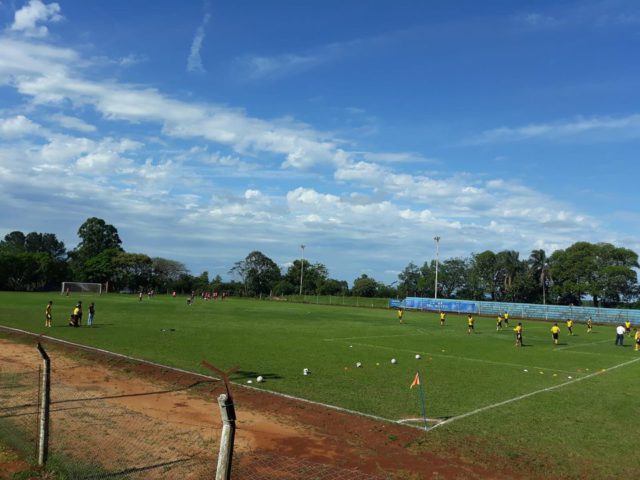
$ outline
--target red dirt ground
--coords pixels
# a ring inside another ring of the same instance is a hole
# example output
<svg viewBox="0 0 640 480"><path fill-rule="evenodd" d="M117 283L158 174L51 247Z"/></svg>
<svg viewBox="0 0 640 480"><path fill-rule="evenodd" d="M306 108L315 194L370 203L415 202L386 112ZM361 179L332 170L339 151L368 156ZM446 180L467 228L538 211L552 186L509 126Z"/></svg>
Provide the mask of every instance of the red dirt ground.
<svg viewBox="0 0 640 480"><path fill-rule="evenodd" d="M221 424L216 397L225 390L220 382L78 349L46 341L44 345L52 359L52 446L73 457L88 451L97 452L102 466L112 471L143 465L154 467L137 469L135 478L205 478L205 473L215 467ZM234 385L233 392L237 419L234 477L242 480L303 478L334 479L502 479L521 478L521 474L498 467L490 469L476 464L454 451L445 456L408 449L425 435L420 430L337 411L320 406ZM39 359L32 340L12 336L0 339L0 372L23 372L36 370ZM82 449L75 448L75 439L81 439ZM156 467L166 464L163 474Z"/></svg>

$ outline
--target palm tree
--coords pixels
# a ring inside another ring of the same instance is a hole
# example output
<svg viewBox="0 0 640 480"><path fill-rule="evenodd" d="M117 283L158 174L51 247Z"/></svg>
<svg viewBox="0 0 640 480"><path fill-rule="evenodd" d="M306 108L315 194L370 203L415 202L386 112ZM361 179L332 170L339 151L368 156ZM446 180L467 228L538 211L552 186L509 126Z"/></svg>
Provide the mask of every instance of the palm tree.
<svg viewBox="0 0 640 480"><path fill-rule="evenodd" d="M531 252L528 262L532 273L538 280L542 288L543 302L546 306L546 285L549 275L549 260L544 250L542 248Z"/></svg>

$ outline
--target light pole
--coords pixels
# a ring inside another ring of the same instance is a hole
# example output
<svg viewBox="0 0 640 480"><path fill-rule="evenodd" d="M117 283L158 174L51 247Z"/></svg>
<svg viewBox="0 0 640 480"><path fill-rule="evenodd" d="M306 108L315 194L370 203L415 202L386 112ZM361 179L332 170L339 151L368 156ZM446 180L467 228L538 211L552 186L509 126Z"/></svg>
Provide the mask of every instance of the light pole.
<svg viewBox="0 0 640 480"><path fill-rule="evenodd" d="M301 266L300 285L300 296L302 296L303 282L304 259L304 252L305 246L303 243L301 246L302 255L301 260Z"/></svg>
<svg viewBox="0 0 640 480"><path fill-rule="evenodd" d="M438 298L437 293L438 281L438 277L439 255L439 243L441 236L437 236L433 238L436 243L436 261L435 276L434 295L434 299Z"/></svg>

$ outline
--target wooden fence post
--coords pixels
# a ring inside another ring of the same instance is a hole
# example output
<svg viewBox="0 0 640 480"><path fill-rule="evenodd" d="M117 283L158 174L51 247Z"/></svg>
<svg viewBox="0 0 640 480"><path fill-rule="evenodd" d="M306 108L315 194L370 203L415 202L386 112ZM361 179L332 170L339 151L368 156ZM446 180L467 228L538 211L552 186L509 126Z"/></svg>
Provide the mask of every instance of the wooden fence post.
<svg viewBox="0 0 640 480"><path fill-rule="evenodd" d="M231 480L231 471L235 432L235 424L236 418L234 406L230 398L225 394L221 394L218 398L223 426L220 441L220 447L216 475L216 480Z"/></svg>
<svg viewBox="0 0 640 480"><path fill-rule="evenodd" d="M50 359L42 346L38 341L37 349L41 356L43 361L42 375L40 388L39 411L38 465L42 466L46 464L48 455L49 418L50 396Z"/></svg>

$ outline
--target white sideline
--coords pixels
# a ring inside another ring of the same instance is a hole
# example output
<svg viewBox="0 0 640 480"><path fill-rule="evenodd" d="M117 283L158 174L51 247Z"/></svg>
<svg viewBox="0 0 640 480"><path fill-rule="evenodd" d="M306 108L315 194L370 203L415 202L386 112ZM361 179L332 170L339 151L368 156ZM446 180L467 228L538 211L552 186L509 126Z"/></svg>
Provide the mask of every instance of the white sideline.
<svg viewBox="0 0 640 480"><path fill-rule="evenodd" d="M45 339L48 341L60 343L87 350L94 351L136 362L195 376L210 380L220 380L220 378L213 376L199 373L165 365L134 357L98 348L64 340L15 328L0 325L0 330L7 330L26 335ZM231 382L235 387L239 387L297 401L322 407L345 413L393 424L401 424L398 421L378 416L348 409L286 394L258 388L235 382ZM415 426L402 424L403 425L412 428L420 428Z"/></svg>
<svg viewBox="0 0 640 480"><path fill-rule="evenodd" d="M568 385L582 381L607 372L636 362L640 361L640 357L587 375L579 378L550 387L542 389L522 395L500 402L493 404L456 416L449 418L433 426L430 430L479 413L495 408L542 393L561 388Z"/></svg>
<svg viewBox="0 0 640 480"><path fill-rule="evenodd" d="M561 346L554 349L556 351L560 351L575 348L581 348L591 346L598 344L607 343L614 343L614 341L609 339L605 339L607 340L603 340L589 343L573 345Z"/></svg>

